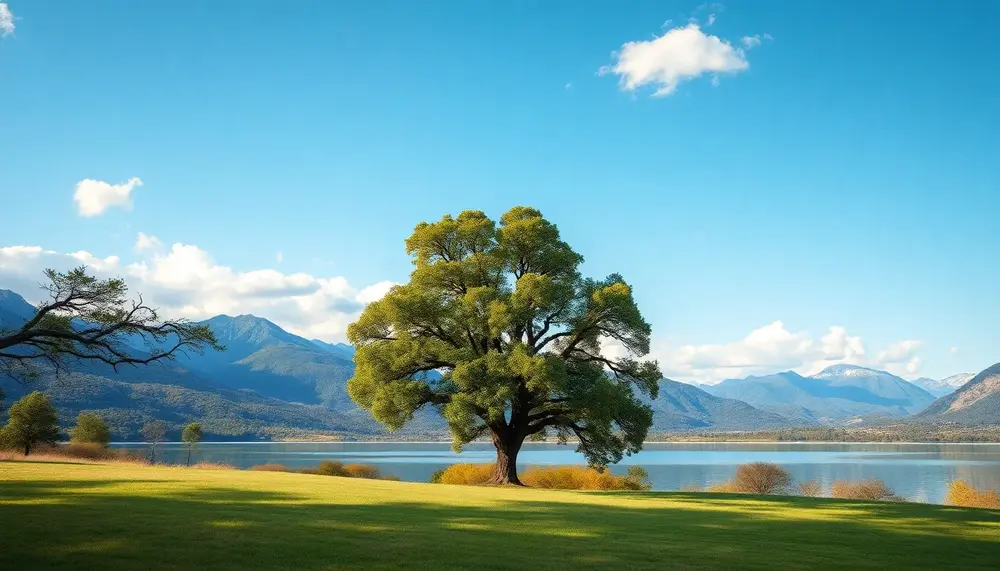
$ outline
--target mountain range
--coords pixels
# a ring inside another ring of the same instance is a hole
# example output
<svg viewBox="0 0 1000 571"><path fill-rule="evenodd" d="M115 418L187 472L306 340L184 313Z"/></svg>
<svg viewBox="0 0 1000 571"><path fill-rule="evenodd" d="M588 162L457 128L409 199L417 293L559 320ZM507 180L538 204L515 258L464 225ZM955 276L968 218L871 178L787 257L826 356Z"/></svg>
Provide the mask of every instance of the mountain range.
<svg viewBox="0 0 1000 571"><path fill-rule="evenodd" d="M961 373L937 380L922 377L911 382L924 389L936 397L944 396L953 392L960 388L970 380L977 375L974 373Z"/></svg>
<svg viewBox="0 0 1000 571"><path fill-rule="evenodd" d="M918 419L922 421L955 422L962 424L992 424L1000 422L1000 362L976 375L954 392L937 400L918 415Z"/></svg>
<svg viewBox="0 0 1000 571"><path fill-rule="evenodd" d="M33 389L47 390L60 411L61 418L66 425L82 410L94 410L106 417L118 439L136 438L143 422L156 418L177 427L197 419L213 438L268 439L319 436L359 439L390 436L387 431L348 397L346 383L353 373L353 346L301 338L262 318L250 315L220 315L202 322L211 328L226 351L179 357L176 361L114 371L104 365L74 365L68 373L46 375L30 387L0 376L0 385L10 401ZM907 417L928 407L935 398L927 391L887 372L838 364L808 378L791 372L729 380L714 386L695 386L663 378L658 399L648 401L655 413L651 433L680 430L758 430L824 424L845 424L862 418ZM447 438L447 425L434 409L423 410L395 437ZM16 293L0 289L0 329L17 327L34 314L34 308ZM981 405L975 405L972 415L951 415L955 418L981 418ZM958 384L955 376L938 382L950 386Z"/></svg>
<svg viewBox="0 0 1000 571"><path fill-rule="evenodd" d="M830 424L862 418L885 417L906 417L922 410L934 401L934 396L917 386L887 372L849 365L833 365L810 377L805 377L791 371L762 376L753 376L743 379L730 379L705 389L713 395L741 400L759 408L782 415L794 421Z"/></svg>

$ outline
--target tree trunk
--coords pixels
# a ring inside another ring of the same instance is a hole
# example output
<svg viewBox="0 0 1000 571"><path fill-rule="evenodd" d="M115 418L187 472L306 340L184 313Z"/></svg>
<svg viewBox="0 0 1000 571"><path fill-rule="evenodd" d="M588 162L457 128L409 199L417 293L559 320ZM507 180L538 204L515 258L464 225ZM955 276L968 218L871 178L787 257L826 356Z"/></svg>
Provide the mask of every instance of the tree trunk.
<svg viewBox="0 0 1000 571"><path fill-rule="evenodd" d="M29 442L25 442L24 447L24 455L27 456L30 454L30 450L31 446Z"/></svg>
<svg viewBox="0 0 1000 571"><path fill-rule="evenodd" d="M190 466L191 454L191 447L189 446L187 450L187 456L186 465L189 466Z"/></svg>
<svg viewBox="0 0 1000 571"><path fill-rule="evenodd" d="M493 439L497 453L497 457L494 474L488 483L498 485L511 485L522 486L517 473L517 456L523 441L515 439L504 440L495 436Z"/></svg>

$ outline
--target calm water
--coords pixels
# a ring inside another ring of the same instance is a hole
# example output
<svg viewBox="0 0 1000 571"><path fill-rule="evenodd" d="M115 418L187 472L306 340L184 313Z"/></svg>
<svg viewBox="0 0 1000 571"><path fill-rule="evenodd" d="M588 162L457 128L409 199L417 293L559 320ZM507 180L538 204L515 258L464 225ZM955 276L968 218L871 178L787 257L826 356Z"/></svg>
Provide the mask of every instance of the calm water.
<svg viewBox="0 0 1000 571"><path fill-rule="evenodd" d="M648 472L655 490L676 490L689 485L705 486L720 483L732 477L737 465L755 461L773 462L787 468L797 481L816 479L828 490L832 482L839 479L857 480L873 477L883 480L899 494L913 501L940 503L945 496L947 483L954 479L963 479L978 487L1000 488L1000 444L901 444L791 443L650 443L639 453L610 468L621 474L632 464L642 465ZM313 466L324 460L371 464L406 481L427 481L434 471L457 462L485 463L493 461L495 454L491 444L471 444L460 454L453 453L448 444L436 443L202 443L195 455L198 460L231 464L243 468L265 463L279 463L294 468ZM554 444L526 444L519 456L521 466L540 465L585 464L583 456L573 451L573 447ZM184 463L182 444L162 444L158 454L169 463ZM112 446L123 448L144 448L143 444L121 443Z"/></svg>

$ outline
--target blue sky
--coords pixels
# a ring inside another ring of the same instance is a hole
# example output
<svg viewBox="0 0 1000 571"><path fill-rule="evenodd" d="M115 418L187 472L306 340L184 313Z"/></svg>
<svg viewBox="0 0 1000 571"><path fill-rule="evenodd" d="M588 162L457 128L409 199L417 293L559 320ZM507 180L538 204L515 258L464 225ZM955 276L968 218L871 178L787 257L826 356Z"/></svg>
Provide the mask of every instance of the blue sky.
<svg viewBox="0 0 1000 571"><path fill-rule="evenodd" d="M879 366L911 378L980 370L998 361L1000 255L1000 136L1000 59L991 40L1000 5L984 2L957 8L942 2L727 2L723 5L655 2L535 1L502 2L256 1L169 2L7 0L0 14L0 186L4 214L0 243L0 287L25 287L41 267L87 261L98 271L123 275L166 308L197 319L214 311L258 313L302 334L338 341L357 309L391 282L405 281L410 268L402 243L417 222L472 208L497 216L514 204L536 205L586 259L585 272L597 276L619 271L629 280L654 331L656 355L677 379L700 381L792 368L804 372L839 361ZM120 204L108 198L131 177L141 180ZM73 198L81 184L94 210Z"/></svg>

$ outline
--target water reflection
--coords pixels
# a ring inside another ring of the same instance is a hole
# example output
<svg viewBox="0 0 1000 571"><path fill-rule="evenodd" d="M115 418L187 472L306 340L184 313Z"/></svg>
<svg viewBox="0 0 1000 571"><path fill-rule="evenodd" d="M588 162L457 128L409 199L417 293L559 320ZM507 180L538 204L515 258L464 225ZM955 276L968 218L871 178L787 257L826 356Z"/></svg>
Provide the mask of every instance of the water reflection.
<svg viewBox="0 0 1000 571"><path fill-rule="evenodd" d="M629 464L640 464L648 471L655 490L678 490L684 487L705 487L731 479L737 465L757 461L773 462L785 466L797 481L818 480L827 492L836 479L858 480L870 477L882 479L900 495L912 500L939 503L945 498L947 482L961 478L978 487L1000 489L1000 444L955 444L759 443L649 443L642 452L611 468L615 472L623 474ZM231 464L241 468L264 463L280 463L295 468L315 465L324 459L371 464L406 481L427 481L433 472L456 462L491 462L495 456L490 444L469 444L463 453L457 455L444 443L255 443L202 443L198 453L199 460ZM574 452L573 447L554 444L526 444L520 455L521 465L585 464L583 456ZM163 444L161 455L167 462L182 463L184 456L182 444ZM123 443L112 446L127 448L143 448L143 444Z"/></svg>

